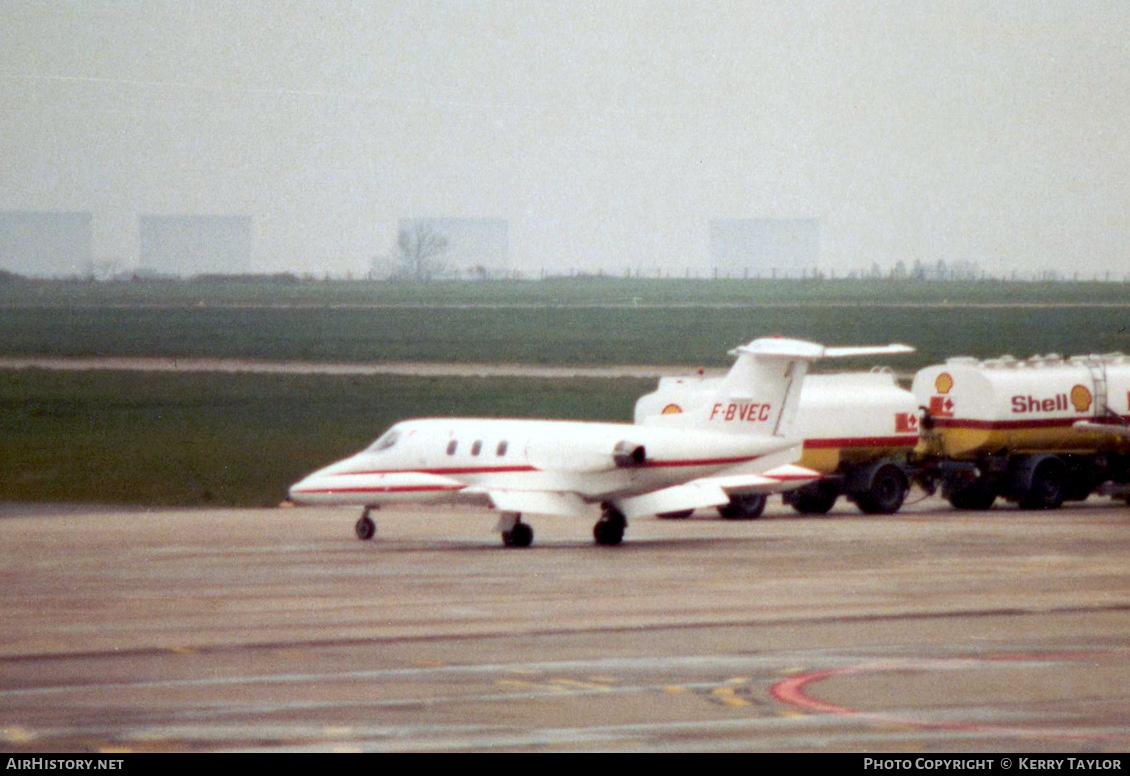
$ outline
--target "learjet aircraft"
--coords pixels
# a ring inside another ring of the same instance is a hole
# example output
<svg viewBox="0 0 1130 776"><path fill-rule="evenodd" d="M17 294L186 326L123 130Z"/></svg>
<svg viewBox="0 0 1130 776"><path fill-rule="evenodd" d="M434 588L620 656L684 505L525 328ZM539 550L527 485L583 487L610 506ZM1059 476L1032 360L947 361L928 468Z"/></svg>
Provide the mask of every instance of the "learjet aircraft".
<svg viewBox="0 0 1130 776"><path fill-rule="evenodd" d="M533 528L521 519L524 514L575 516L594 520L593 536L598 545L619 545L629 520L644 515L680 513L715 506L735 517L764 505L764 495L799 487L820 477L820 473L791 464L800 454L800 441L791 435L803 380L811 361L819 358L912 352L906 345L836 348L794 339L761 338L731 352L737 357L713 400L689 412L663 415L648 425L527 419L439 418L406 420L393 425L367 449L313 473L291 487L288 495L294 503L362 506L363 512L355 527L358 538L368 541L377 531L371 512L382 505L409 502L464 503L487 507L501 513L496 527L506 547L527 547L533 542Z"/></svg>

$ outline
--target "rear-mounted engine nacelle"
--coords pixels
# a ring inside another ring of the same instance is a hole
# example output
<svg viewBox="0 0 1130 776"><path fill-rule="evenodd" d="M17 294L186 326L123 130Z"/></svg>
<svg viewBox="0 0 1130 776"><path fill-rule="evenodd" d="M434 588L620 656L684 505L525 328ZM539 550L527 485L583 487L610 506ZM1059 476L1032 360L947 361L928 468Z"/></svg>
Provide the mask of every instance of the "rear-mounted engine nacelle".
<svg viewBox="0 0 1130 776"><path fill-rule="evenodd" d="M613 452L613 459L617 467L622 468L628 468L641 466L645 464L646 460L646 452L644 446L626 441L621 441L616 444Z"/></svg>

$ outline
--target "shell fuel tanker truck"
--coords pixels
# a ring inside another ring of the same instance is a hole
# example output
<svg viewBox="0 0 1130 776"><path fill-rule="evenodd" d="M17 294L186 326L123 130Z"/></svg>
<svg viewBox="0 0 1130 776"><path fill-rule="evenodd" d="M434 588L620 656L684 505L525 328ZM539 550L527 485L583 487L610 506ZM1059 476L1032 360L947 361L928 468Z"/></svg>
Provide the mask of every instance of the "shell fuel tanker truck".
<svg viewBox="0 0 1130 776"><path fill-rule="evenodd" d="M1106 482L1124 488L1130 477L1130 357L1115 355L1062 358L1055 355L1019 360L1008 357L983 361L967 358L950 358L946 363L921 369L914 378L911 390L922 408L921 441L913 457L928 464L922 477L935 479L952 505L961 509L988 509L999 496L1030 509L1055 509L1065 500L1083 500Z"/></svg>
<svg viewBox="0 0 1130 776"><path fill-rule="evenodd" d="M786 502L804 514L826 514L842 495L867 514L891 514L901 508L912 481L943 496L957 509L989 509L999 497L1030 509L1056 509L1066 500L1083 500L1100 488L1124 498L1130 487L1130 357L1117 354L1064 358L1054 355L1021 360L1008 357L983 361L962 357L917 371L909 391L899 386L890 370L808 376L803 386L797 419L798 436L804 440L800 465L825 473L824 479L783 495ZM714 397L718 378L701 375L661 378L657 390L638 399L635 409L636 423L656 414L689 411ZM723 518L750 518L760 515L766 499L762 496L719 508Z"/></svg>

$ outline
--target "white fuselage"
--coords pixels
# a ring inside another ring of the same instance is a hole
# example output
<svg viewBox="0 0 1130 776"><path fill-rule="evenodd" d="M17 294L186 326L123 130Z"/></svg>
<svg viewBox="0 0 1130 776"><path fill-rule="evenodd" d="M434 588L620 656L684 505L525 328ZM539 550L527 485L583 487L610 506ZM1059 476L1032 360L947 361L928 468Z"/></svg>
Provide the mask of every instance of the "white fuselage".
<svg viewBox="0 0 1130 776"><path fill-rule="evenodd" d="M291 487L290 496L297 503L359 505L425 500L486 502L486 495L501 492L571 493L590 503L640 494L707 475L756 473L765 469L764 457L791 447L795 442L777 437L684 429L651 428L622 424L539 420L486 419L426 419L399 422L366 450L317 471Z"/></svg>

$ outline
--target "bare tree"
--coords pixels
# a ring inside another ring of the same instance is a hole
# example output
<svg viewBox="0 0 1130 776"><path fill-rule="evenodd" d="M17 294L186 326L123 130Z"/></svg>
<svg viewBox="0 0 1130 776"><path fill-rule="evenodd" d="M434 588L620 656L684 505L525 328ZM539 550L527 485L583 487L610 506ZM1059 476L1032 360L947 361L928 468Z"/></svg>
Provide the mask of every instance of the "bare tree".
<svg viewBox="0 0 1130 776"><path fill-rule="evenodd" d="M433 224L425 220L414 220L400 225L395 252L396 275L403 278L425 281L442 274L446 268L441 258L448 250L450 246L448 238Z"/></svg>

